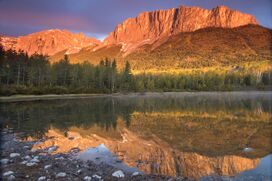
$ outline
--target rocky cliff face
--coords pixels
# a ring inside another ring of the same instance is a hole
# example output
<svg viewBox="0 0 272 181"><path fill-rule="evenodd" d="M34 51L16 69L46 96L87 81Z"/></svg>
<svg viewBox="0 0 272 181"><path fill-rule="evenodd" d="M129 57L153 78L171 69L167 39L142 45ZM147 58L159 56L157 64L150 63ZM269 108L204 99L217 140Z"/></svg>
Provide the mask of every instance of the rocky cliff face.
<svg viewBox="0 0 272 181"><path fill-rule="evenodd" d="M48 30L39 32L16 38L8 37L0 37L0 42L4 47L6 49L22 50L26 52L30 55L35 53L48 55L52 55L58 52L65 50L67 54L76 53L82 48L87 46L100 44L100 41L93 38L88 38L82 33L74 34L66 30L61 30L55 29L53 30Z"/></svg>
<svg viewBox="0 0 272 181"><path fill-rule="evenodd" d="M220 6L215 8L211 10L204 9L197 7L188 7L180 6L182 7L165 10L161 10L141 13L140 15L135 18L130 18L125 21L117 26L113 32L105 39L104 44L123 44L123 51L127 51L131 45L135 46L138 44L142 45L144 43L152 42L158 38L175 34L182 32L191 32L200 29L208 27L218 27L231 28L249 24L257 24L256 20L253 16L239 12L239 11L232 10L224 6Z"/></svg>

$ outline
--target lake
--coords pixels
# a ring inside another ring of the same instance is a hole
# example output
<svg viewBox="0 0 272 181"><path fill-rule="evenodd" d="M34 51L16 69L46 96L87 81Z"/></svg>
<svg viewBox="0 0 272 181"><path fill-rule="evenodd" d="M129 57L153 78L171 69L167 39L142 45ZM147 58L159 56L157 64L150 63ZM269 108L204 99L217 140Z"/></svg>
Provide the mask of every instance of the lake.
<svg viewBox="0 0 272 181"><path fill-rule="evenodd" d="M26 140L33 140L43 138L48 138L43 142L35 145L33 149L44 148L54 145L59 147L54 153L65 153L77 147L81 150L79 158L96 162L106 162L122 169L138 170L145 173L159 174L173 176L182 176L197 180L208 180L215 177L225 180L271 180L272 174L272 121L272 92L246 92L218 93L204 92L202 93L148 93L141 95L134 94L114 96L97 97L69 100L56 100L9 103L0 103L1 121L4 127L12 128L17 132L21 133L22 138ZM114 157L118 158L118 162L114 162ZM97 161L96 157L103 157Z"/></svg>

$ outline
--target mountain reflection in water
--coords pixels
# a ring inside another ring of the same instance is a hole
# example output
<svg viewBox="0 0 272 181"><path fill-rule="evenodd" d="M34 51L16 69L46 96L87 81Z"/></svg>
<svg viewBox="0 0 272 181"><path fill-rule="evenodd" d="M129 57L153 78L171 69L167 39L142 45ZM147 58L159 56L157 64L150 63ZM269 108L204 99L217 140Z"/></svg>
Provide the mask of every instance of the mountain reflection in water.
<svg viewBox="0 0 272 181"><path fill-rule="evenodd" d="M184 96L176 94L133 97L135 96L100 98L96 98L83 100L51 101L20 103L1 104L1 118L5 126L12 127L18 131L25 133L25 139L33 139L43 137L51 138L43 142L35 145L33 149L45 148L54 145L59 147L55 153L69 152L73 148L78 148L83 151L89 148L103 144L115 155L126 164L131 167L136 167L146 173L164 174L174 176L183 176L195 179L210 175L231 176L255 169L260 164L260 160L271 153L271 132L272 128L271 119L272 98L270 93L251 95L237 93L239 94L218 94L214 95L208 94L191 94Z"/></svg>

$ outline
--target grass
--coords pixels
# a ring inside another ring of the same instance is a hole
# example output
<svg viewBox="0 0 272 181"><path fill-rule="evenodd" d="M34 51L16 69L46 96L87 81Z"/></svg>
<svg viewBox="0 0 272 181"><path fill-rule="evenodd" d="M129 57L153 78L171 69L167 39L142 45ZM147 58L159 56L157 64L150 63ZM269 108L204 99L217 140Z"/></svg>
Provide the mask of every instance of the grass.
<svg viewBox="0 0 272 181"><path fill-rule="evenodd" d="M245 26L231 29L225 28L208 28L199 30L194 32L182 33L176 35L170 36L167 40L160 43L156 42L151 45L144 45L138 48L137 50L126 56L121 52L121 45L115 45L103 47L95 51L94 52L92 47L84 49L78 53L69 55L72 63L80 63L87 61L95 65L97 64L106 57L110 59L116 59L119 70L123 67L126 61L129 61L135 75L144 71L152 73L157 72L171 72L178 73L181 71L185 71L185 73L192 71L191 69L202 70L213 68L230 67L234 65L263 62L265 60L272 60L271 49L272 44L271 41L271 30L260 26L252 25ZM63 57L63 52L51 57L51 61L57 61Z"/></svg>
<svg viewBox="0 0 272 181"><path fill-rule="evenodd" d="M262 60L264 61L248 62L247 62L236 64L225 66L216 66L197 68L178 68L160 69L154 68L143 70L132 70L133 75L144 74L142 73L155 75L164 74L170 74L175 75L182 74L186 74L205 73L210 71L222 74L224 74L234 70L237 67L239 67L238 72L247 73L256 73L270 71L272 70L272 62L269 60Z"/></svg>

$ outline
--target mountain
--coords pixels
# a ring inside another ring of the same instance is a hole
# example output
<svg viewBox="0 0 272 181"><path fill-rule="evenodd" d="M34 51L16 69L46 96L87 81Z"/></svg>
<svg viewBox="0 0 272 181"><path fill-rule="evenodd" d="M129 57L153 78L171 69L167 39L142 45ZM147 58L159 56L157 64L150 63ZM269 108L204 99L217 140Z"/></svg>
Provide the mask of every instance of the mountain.
<svg viewBox="0 0 272 181"><path fill-rule="evenodd" d="M183 32L160 39L150 44L142 45L129 54L124 56L122 49L122 45L116 44L108 45L94 51L92 47L84 48L77 53L69 55L70 59L73 63L79 62L88 61L94 64L98 64L105 57L117 59L117 64L123 66L125 61L129 61L133 70L154 69L185 68L193 68L217 65L229 65L241 62L246 62L271 59L272 35L272 30L256 25L248 25L235 28L208 28L197 30L193 32ZM51 57L51 61L56 61L62 58L64 52L61 52Z"/></svg>
<svg viewBox="0 0 272 181"><path fill-rule="evenodd" d="M93 45L97 45L101 42L93 38L88 38L82 33L74 34L69 31L65 30L54 29L52 30L47 30L30 34L25 36L21 36L17 38L1 36L0 38L0 42L4 47L6 49L22 50L26 52L30 55L35 53L49 55L53 55L61 51L65 51L66 54L75 53L82 49L81 48Z"/></svg>
<svg viewBox="0 0 272 181"><path fill-rule="evenodd" d="M49 30L31 34L17 38L6 37L2 37L0 41L6 49L11 48L17 50L21 49L31 54L36 52L50 55L50 59L53 63L63 58L64 54L69 54L70 62L77 63L88 61L94 64L98 64L103 58L116 59L119 66L121 67L129 60L133 70L181 68L196 68L206 66L229 65L244 62L263 60L271 60L272 35L272 31L259 25L253 16L230 9L224 6L219 6L210 10L204 9L197 7L181 7L165 10L160 10L148 12L144 12L133 18L129 18L115 28L102 43L94 38L88 38L81 34L74 34L66 30Z"/></svg>
<svg viewBox="0 0 272 181"><path fill-rule="evenodd" d="M168 10L161 10L142 13L135 18L130 18L118 25L112 33L98 46L87 47L76 53L70 55L71 62L78 62L89 61L94 64L98 64L103 58L107 57L112 59L115 58L119 65L123 66L125 61L129 61L133 70L153 69L186 68L194 68L206 66L235 64L239 62L264 60L271 59L271 49L272 45L271 41L271 30L258 25L256 20L253 16L230 9L224 6L220 6L210 10L194 7L187 7L181 6L181 7ZM51 61L57 61L63 57L63 51L51 57Z"/></svg>
<svg viewBox="0 0 272 181"><path fill-rule="evenodd" d="M141 13L135 18L130 18L126 20L122 23L117 25L114 31L105 39L104 44L108 45L111 44L122 44L122 51L126 52L131 50L136 46L144 44L151 43L160 38L166 36L177 34L183 32L192 32L199 29L210 27L232 28L249 24L257 24L256 20L253 16L236 11L224 6L219 6L211 10L204 9L197 7L189 7L179 6L181 7L165 10L160 10L148 12Z"/></svg>

